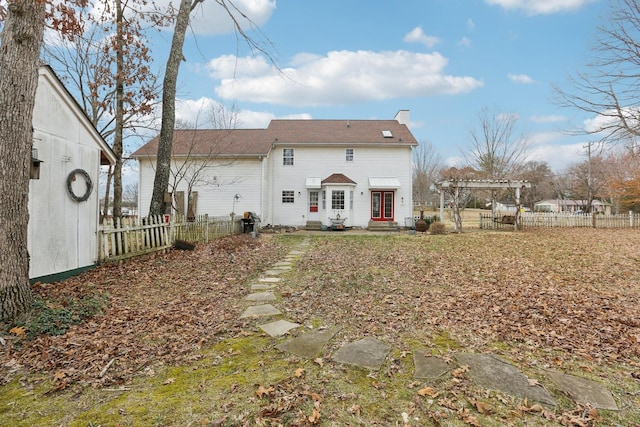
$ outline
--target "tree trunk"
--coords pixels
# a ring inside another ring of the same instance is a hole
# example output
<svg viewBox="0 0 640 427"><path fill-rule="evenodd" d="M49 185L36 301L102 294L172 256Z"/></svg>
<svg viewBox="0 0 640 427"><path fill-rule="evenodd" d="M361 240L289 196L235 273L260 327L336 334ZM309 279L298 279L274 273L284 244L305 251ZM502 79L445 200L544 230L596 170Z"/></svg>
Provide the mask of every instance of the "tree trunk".
<svg viewBox="0 0 640 427"><path fill-rule="evenodd" d="M126 74L124 70L124 40L123 29L124 21L122 6L122 2L119 0L116 3L116 17L117 35L116 42L117 46L116 51L116 98L115 123L113 149L116 159L113 175L113 220L121 219L122 215L122 176L123 154L124 105L124 84L123 79Z"/></svg>
<svg viewBox="0 0 640 427"><path fill-rule="evenodd" d="M180 63L183 58L182 50L192 8L200 0L181 0L172 40L171 48L166 67L163 85L162 116L161 128L157 153L157 163L149 215L160 215L165 213L165 205L164 196L169 184L173 136L175 121L175 101L177 81Z"/></svg>
<svg viewBox="0 0 640 427"><path fill-rule="evenodd" d="M8 13L0 39L0 109L2 116L0 123L0 242L4 243L0 251L0 320L8 320L23 312L29 305L32 298L28 275L29 263L27 247L29 178L33 132L33 111L38 80L39 61L44 29L45 3L34 0L8 1Z"/></svg>

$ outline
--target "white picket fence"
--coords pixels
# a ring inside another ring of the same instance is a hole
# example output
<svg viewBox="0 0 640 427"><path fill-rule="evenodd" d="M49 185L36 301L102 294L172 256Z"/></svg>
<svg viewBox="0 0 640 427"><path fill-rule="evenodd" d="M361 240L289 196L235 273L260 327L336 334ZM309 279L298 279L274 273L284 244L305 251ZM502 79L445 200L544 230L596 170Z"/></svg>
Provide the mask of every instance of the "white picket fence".
<svg viewBox="0 0 640 427"><path fill-rule="evenodd" d="M99 262L106 262L119 260L170 248L178 239L190 242L206 242L221 236L239 233L242 229L241 221L237 218L232 221L230 217L211 217L203 214L190 222L185 218L162 216L149 217L140 219L133 217L115 221L107 220L99 229Z"/></svg>
<svg viewBox="0 0 640 427"><path fill-rule="evenodd" d="M628 214L606 215L595 213L578 215L569 213L537 212L525 212L520 215L520 223L522 228L547 228L558 227L562 228L579 227L586 227L606 229L617 228L640 228L640 214L634 213L630 211ZM494 220L490 214L480 214L480 228L490 229L495 228L502 228L513 229L515 224L505 224L500 219Z"/></svg>

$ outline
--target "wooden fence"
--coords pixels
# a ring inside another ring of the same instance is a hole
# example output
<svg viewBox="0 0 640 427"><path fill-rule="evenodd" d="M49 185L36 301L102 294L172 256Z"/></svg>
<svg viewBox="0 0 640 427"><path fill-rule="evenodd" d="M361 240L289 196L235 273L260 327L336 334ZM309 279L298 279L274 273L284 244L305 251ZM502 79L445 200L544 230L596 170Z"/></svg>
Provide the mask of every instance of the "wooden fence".
<svg viewBox="0 0 640 427"><path fill-rule="evenodd" d="M182 218L159 216L140 219L133 217L106 223L99 228L99 262L115 261L170 248L178 240L183 240L191 242L205 242L221 236L239 233L242 228L238 218L232 221L230 217L210 217L206 215L202 215L191 221Z"/></svg>
<svg viewBox="0 0 640 427"><path fill-rule="evenodd" d="M640 228L640 214L629 212L628 214L606 215L596 213L586 214L557 213L525 212L520 215L520 223L522 228L545 228L558 227L562 228L579 227L586 227L606 229L609 228ZM499 215L494 219L490 213L480 213L480 229L514 229L516 225L501 220L504 215ZM510 213L510 215L515 215L515 213Z"/></svg>

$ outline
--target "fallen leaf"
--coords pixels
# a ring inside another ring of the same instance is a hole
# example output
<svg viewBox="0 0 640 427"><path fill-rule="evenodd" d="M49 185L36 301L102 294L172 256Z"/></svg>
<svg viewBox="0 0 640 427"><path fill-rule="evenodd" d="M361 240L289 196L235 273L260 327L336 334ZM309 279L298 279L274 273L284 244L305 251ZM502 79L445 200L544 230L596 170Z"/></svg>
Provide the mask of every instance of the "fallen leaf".
<svg viewBox="0 0 640 427"><path fill-rule="evenodd" d="M421 396L425 396L434 397L434 398L438 396L438 391L437 391L433 388L428 386L418 390L418 394Z"/></svg>
<svg viewBox="0 0 640 427"><path fill-rule="evenodd" d="M309 422L314 425L319 423L321 414L320 415L320 411L316 408L315 407L311 414L308 418Z"/></svg>
<svg viewBox="0 0 640 427"><path fill-rule="evenodd" d="M359 416L360 416L361 408L361 406L359 405L353 404L348 408L348 412L354 415Z"/></svg>
<svg viewBox="0 0 640 427"><path fill-rule="evenodd" d="M56 371L53 378L54 378L55 381L59 381L65 378L66 376L65 372L61 371Z"/></svg>
<svg viewBox="0 0 640 427"><path fill-rule="evenodd" d="M299 368L295 370L294 375L295 377L299 378L303 376L305 372L305 369L303 368Z"/></svg>
<svg viewBox="0 0 640 427"><path fill-rule="evenodd" d="M317 358L313 360L315 361L314 362L320 366L321 367L323 367L324 363L324 360L321 358Z"/></svg>
<svg viewBox="0 0 640 427"><path fill-rule="evenodd" d="M256 396L260 398L262 398L271 394L276 390L272 387L265 388L264 386L260 385L258 389L258 390L255 391Z"/></svg>
<svg viewBox="0 0 640 427"><path fill-rule="evenodd" d="M459 378L463 376L463 374L469 371L469 366L467 365L465 365L452 371L452 375L455 377Z"/></svg>
<svg viewBox="0 0 640 427"><path fill-rule="evenodd" d="M171 377L169 378L168 378L161 384L166 385L173 384L175 382L175 378Z"/></svg>
<svg viewBox="0 0 640 427"><path fill-rule="evenodd" d="M26 331L25 327L14 327L9 330L9 332L12 334L18 337L23 338L26 336Z"/></svg>

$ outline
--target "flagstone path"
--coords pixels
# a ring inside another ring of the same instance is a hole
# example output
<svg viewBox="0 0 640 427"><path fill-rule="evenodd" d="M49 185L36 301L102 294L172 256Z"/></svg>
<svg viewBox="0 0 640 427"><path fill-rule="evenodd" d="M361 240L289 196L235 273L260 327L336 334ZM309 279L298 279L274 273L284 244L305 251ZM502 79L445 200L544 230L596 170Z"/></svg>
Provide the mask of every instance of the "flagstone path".
<svg viewBox="0 0 640 427"><path fill-rule="evenodd" d="M480 387L497 390L514 396L528 399L551 407L557 405L554 397L543 387L538 379L529 380L517 367L497 355L491 354L478 354L461 352L453 355L458 365L468 367L468 376ZM271 337L278 338L303 325L283 319L268 322L266 318L282 315L281 311L270 303L276 304L280 297L277 293L278 285L284 280L280 276L292 270L295 260L306 252L310 244L310 239L306 239L285 256L284 260L276 263L263 273L256 283L250 285L251 292L244 299L252 304L241 314L239 318L254 318L261 323L256 325ZM549 380L561 391L580 404L588 404L599 409L618 410L617 404L610 391L597 382L574 376L544 370L540 376ZM333 354L334 362L377 371L381 369L392 346L379 340L375 337L366 337L359 340L346 343ZM318 358L324 347L340 329L340 325L308 331L277 345L277 349L308 359ZM414 379L433 379L448 375L452 367L440 358L428 355L428 349L418 348L412 350L414 358Z"/></svg>

